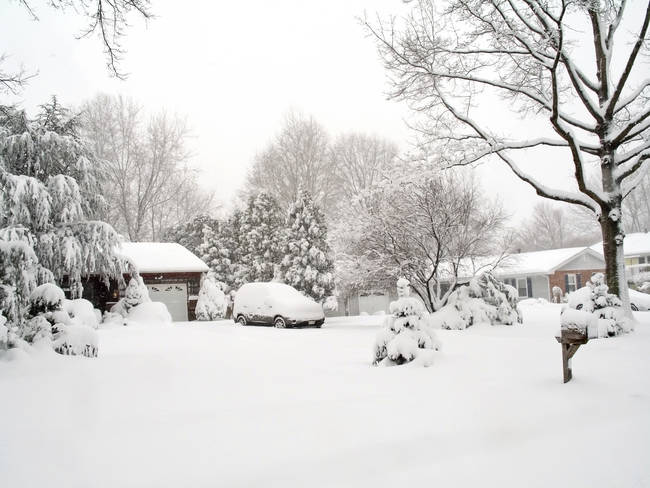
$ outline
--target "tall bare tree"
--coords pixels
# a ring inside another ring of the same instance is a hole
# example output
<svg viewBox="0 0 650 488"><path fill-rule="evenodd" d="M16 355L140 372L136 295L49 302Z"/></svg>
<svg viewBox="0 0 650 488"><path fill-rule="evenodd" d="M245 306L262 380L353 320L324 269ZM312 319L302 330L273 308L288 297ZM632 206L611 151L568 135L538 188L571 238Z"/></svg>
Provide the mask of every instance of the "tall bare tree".
<svg viewBox="0 0 650 488"><path fill-rule="evenodd" d="M500 159L522 180L530 185L543 197L584 206L598 216L603 240L607 279L611 291L621 297L629 310L623 255L622 201L639 183L645 161L650 157L650 81L643 58L649 54L650 1L630 2L623 0L451 0L444 1L418 0L412 2L412 12L401 19L365 21L366 28L376 39L394 88L393 97L411 102L411 106L428 117L427 135L443 148L448 165L469 164L491 156ZM574 177L575 190L570 191L551 188L522 166L533 149L544 149L554 160L560 150ZM534 135L504 137L496 122L505 118L521 126L521 116L541 122ZM599 185L592 184L586 176L590 162L598 167ZM486 103L498 105L498 118L494 110L481 118L481 110Z"/></svg>
<svg viewBox="0 0 650 488"><path fill-rule="evenodd" d="M256 158L247 180L247 187L251 194L264 191L273 196L283 209L288 209L291 203L297 199L301 190L307 191L312 197L315 203L327 214L334 207L339 190L339 175L332 165L329 136L323 126L314 119L291 111L285 118L284 127L274 139Z"/></svg>
<svg viewBox="0 0 650 488"><path fill-rule="evenodd" d="M338 171L340 176L340 190L343 197L348 200L358 195L364 190L370 187L380 178L382 171L386 171L396 159L398 152L397 146L393 143L382 138L359 133L347 133L338 137L332 148L333 170Z"/></svg>
<svg viewBox="0 0 650 488"><path fill-rule="evenodd" d="M600 240L600 229L592 214L584 208L568 204L561 204L543 201L535 205L529 218L522 222L514 232L514 240L511 246L511 251L535 251L568 247L589 246Z"/></svg>
<svg viewBox="0 0 650 488"><path fill-rule="evenodd" d="M496 266L504 254L499 252L505 215L499 204L486 198L473 178L463 177L450 171L443 172L399 165L370 188L356 207L350 209L349 216L335 227L332 238L334 244L339 288L345 289L382 287L400 276L405 276L430 310L434 311L445 305L449 296L467 275L471 276L475 271Z"/></svg>
<svg viewBox="0 0 650 488"><path fill-rule="evenodd" d="M646 232L650 231L650 175L646 167L646 174L641 180L639 184L628 196L623 203L623 210L625 229L629 232Z"/></svg>
<svg viewBox="0 0 650 488"><path fill-rule="evenodd" d="M102 161L103 193L109 205L107 220L134 241L145 239L159 240L166 227L182 222L199 210L205 212L212 202L212 195L200 191L196 182L196 174L187 164L189 154L186 147L187 129L184 119L161 112L147 119L141 107L132 100L121 96L99 95L83 106L83 127L88 138L94 145L93 149Z"/></svg>

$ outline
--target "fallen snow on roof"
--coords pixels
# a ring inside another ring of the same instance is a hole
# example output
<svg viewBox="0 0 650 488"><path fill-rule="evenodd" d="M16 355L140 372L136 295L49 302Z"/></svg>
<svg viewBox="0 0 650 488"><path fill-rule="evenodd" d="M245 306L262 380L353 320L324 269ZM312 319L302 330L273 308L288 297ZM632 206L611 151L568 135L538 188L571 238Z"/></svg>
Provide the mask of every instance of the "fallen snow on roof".
<svg viewBox="0 0 650 488"><path fill-rule="evenodd" d="M583 254L587 254L602 260L602 256L587 247L575 247L522 253L507 255L499 261L499 257L490 257L464 261L460 267L459 278L466 279L492 269L493 274L498 277L509 277L542 274L551 274L564 265ZM493 265L498 262L497 267ZM604 267L604 260L602 266Z"/></svg>
<svg viewBox="0 0 650 488"><path fill-rule="evenodd" d="M585 247L575 247L573 248L565 248L550 250L514 254L506 257L496 270L496 275L542 274L550 274L554 272L563 265L584 253L594 255L593 251Z"/></svg>
<svg viewBox="0 0 650 488"><path fill-rule="evenodd" d="M625 236L624 243L624 256L635 256L647 254L650 254L650 233L644 233L632 233ZM597 252L603 254L602 240L590 247Z"/></svg>
<svg viewBox="0 0 650 488"><path fill-rule="evenodd" d="M118 253L134 265L140 273L173 272L204 272L208 271L208 266L198 257L182 245L175 243L143 242L129 242L127 243L122 243Z"/></svg>

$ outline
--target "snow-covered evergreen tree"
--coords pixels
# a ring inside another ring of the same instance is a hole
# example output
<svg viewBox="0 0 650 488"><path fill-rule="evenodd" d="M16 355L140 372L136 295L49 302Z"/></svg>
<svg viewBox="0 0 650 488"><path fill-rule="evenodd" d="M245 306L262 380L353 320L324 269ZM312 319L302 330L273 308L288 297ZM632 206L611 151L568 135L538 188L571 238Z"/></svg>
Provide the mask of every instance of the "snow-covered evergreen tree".
<svg viewBox="0 0 650 488"><path fill-rule="evenodd" d="M82 295L81 276L92 274L102 275L107 281L109 277L121 278L122 262L114 253L120 239L114 230L104 222L93 220L103 211L103 202L97 189L97 163L76 130L76 120L54 100L51 104L43 106L41 114L34 120L29 120L25 113L9 107L0 107L0 313L8 319L9 341L22 337L39 337L48 331L40 314L31 315L28 306L30 297L38 285L62 280L65 275L69 276L72 298Z"/></svg>
<svg viewBox="0 0 650 488"><path fill-rule="evenodd" d="M596 273L590 279L585 286L569 294L567 300L568 308L579 310L586 313L592 314L597 321L598 328L600 336L615 336L630 330L629 319L625 316L620 298L610 293L604 277L603 273Z"/></svg>
<svg viewBox="0 0 650 488"><path fill-rule="evenodd" d="M284 243L284 256L281 262L280 275L283 281L316 300L322 302L333 293L334 288L333 271L334 267L330 249L327 243L327 230L322 212L314 204L308 192L301 191L297 201L291 205L287 221L286 232L283 237Z"/></svg>
<svg viewBox="0 0 650 488"><path fill-rule="evenodd" d="M518 294L515 288L498 280L488 271L474 278L466 285L461 286L450 295L447 305L431 315L431 322L445 329L464 329L478 323L514 325L523 321L522 314L518 307Z"/></svg>
<svg viewBox="0 0 650 488"><path fill-rule="evenodd" d="M241 224L243 216L241 210L236 209L227 221L223 222L216 228L206 228L202 244L198 247L198 254L214 274L216 280L226 284L227 290L238 289L244 282L247 273L241 260L243 246L241 231Z"/></svg>
<svg viewBox="0 0 650 488"><path fill-rule="evenodd" d="M37 119L30 121L24 113L5 107L0 112L0 242L23 242L33 249L40 266L36 281L41 283L69 276L75 295L81 294L81 276L92 273L107 278L121 276L122 264L114 251L118 244L118 236L112 228L103 222L91 219L102 212L103 203L98 195L95 162L76 132L76 123L55 101L45 107Z"/></svg>
<svg viewBox="0 0 650 488"><path fill-rule="evenodd" d="M422 301L410 296L410 282L404 278L400 278L397 283L398 299L390 304L390 315L386 317L385 325L380 331L376 339L374 350L374 364L386 366L399 365L416 360L420 365L429 366L433 363L433 354L441 347L434 332L428 325L428 313Z"/></svg>
<svg viewBox="0 0 650 488"><path fill-rule="evenodd" d="M245 275L241 278L246 282L270 281L274 278L276 268L279 264L281 253L281 247L280 236L282 228L282 220L278 203L268 194L263 192L250 197L246 208L242 215L241 222L241 261Z"/></svg>
<svg viewBox="0 0 650 488"><path fill-rule="evenodd" d="M219 319L224 317L226 312L227 302L225 295L220 285L216 279L214 273L210 272L204 277L201 287L195 311L196 319L200 321L210 321Z"/></svg>
<svg viewBox="0 0 650 488"><path fill-rule="evenodd" d="M163 242L175 242L182 245L201 258L201 254L200 248L205 239L206 234L210 231L219 232L220 221L208 215L203 214L196 217L187 223L179 224L168 229L163 236Z"/></svg>
<svg viewBox="0 0 650 488"><path fill-rule="evenodd" d="M111 309L111 313L118 313L125 317L127 316L131 309L143 303L151 302L147 288L142 279L139 275L133 274L126 288L124 295Z"/></svg>

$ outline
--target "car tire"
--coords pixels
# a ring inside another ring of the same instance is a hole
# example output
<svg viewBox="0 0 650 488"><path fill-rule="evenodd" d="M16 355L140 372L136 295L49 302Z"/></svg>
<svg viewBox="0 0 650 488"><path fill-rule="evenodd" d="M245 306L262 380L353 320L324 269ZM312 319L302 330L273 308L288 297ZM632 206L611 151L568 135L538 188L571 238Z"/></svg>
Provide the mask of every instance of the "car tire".
<svg viewBox="0 0 650 488"><path fill-rule="evenodd" d="M274 324L273 322L275 328L283 329L287 327L287 324L284 318L280 316L276 316L274 320Z"/></svg>
<svg viewBox="0 0 650 488"><path fill-rule="evenodd" d="M248 324L244 315L239 315L236 320L237 324L242 325L240 326L245 326Z"/></svg>
<svg viewBox="0 0 650 488"><path fill-rule="evenodd" d="M639 311L639 309L637 305L633 303L631 303L631 309L634 311Z"/></svg>

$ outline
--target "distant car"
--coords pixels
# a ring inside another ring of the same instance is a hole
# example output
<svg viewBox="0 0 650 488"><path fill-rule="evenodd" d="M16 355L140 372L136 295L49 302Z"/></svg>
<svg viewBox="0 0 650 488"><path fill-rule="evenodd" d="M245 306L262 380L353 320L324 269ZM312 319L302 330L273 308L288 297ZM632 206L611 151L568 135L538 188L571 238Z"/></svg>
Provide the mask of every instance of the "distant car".
<svg viewBox="0 0 650 488"><path fill-rule="evenodd" d="M294 288L285 284L273 282L258 282L244 284L236 293L233 306L233 317L236 322L242 325L256 324L265 325L273 325L277 328L296 327L304 326L321 327L325 319L322 306L310 298L302 294Z"/></svg>
<svg viewBox="0 0 650 488"><path fill-rule="evenodd" d="M630 289L629 292L630 301L632 310L637 311L646 311L650 310L650 294L645 293Z"/></svg>

